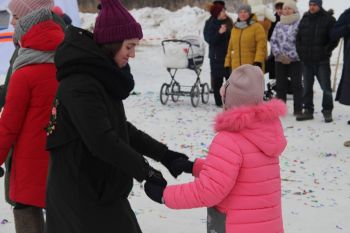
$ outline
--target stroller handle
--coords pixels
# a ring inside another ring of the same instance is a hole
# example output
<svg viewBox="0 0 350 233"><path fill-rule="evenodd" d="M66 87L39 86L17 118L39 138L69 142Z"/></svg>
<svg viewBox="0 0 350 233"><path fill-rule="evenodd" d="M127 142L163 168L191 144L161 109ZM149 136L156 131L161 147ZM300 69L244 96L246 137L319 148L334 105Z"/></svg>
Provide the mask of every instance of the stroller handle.
<svg viewBox="0 0 350 233"><path fill-rule="evenodd" d="M163 50L164 54L166 53L165 44L170 42L181 43L187 44L189 51L190 49L193 54L193 48L194 46L199 47L198 45L194 45L189 42L190 41L179 39L166 39L168 40L163 40L161 43ZM188 54L187 55L188 57Z"/></svg>
<svg viewBox="0 0 350 233"><path fill-rule="evenodd" d="M166 39L168 40L163 40L161 43L164 48L164 44L168 42L176 42L185 43L189 45L189 46L193 45L191 43L185 40L177 39Z"/></svg>

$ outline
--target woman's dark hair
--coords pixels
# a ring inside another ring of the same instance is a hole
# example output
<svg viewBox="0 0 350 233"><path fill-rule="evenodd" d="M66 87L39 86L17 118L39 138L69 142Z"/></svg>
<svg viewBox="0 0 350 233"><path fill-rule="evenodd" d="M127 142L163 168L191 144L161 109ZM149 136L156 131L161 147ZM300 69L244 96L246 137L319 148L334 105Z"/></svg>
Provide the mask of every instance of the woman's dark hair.
<svg viewBox="0 0 350 233"><path fill-rule="evenodd" d="M285 3L280 2L277 2L275 5L275 9L282 9L284 4Z"/></svg>
<svg viewBox="0 0 350 233"><path fill-rule="evenodd" d="M115 43L104 44L100 44L100 46L103 51L108 57L113 58L114 58L118 51L121 49L123 42L113 42Z"/></svg>

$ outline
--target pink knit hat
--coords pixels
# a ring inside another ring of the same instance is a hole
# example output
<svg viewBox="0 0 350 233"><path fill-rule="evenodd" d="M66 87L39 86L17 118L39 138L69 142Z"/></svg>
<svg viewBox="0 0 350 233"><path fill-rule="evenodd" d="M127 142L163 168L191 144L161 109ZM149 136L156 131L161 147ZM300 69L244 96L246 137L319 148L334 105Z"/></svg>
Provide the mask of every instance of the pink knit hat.
<svg viewBox="0 0 350 233"><path fill-rule="evenodd" d="M264 90L264 76L261 69L259 67L247 64L248 65L243 65L235 69L230 76L225 85L223 85L220 91L222 98L225 110L235 107L238 107L244 105L256 105L263 102Z"/></svg>
<svg viewBox="0 0 350 233"><path fill-rule="evenodd" d="M49 9L51 10L54 5L54 1L52 0L11 0L8 6L8 7L12 14L19 18L25 16L34 10L40 9L43 8Z"/></svg>
<svg viewBox="0 0 350 233"><path fill-rule="evenodd" d="M133 39L135 38L142 39L143 35L141 26L121 3L120 0L101 0L101 9L96 20L96 22L93 34L94 34L94 39L97 43L102 44L117 42L121 42L128 39Z"/></svg>

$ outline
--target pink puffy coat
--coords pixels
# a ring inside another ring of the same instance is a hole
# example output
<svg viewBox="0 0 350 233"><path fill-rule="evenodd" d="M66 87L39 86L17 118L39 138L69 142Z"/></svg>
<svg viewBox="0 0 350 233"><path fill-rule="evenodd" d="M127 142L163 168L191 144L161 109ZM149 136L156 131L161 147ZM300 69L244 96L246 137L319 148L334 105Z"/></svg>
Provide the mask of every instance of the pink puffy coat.
<svg viewBox="0 0 350 233"><path fill-rule="evenodd" d="M256 106L250 106L227 110L217 116L215 127L217 134L212 141L206 160L196 159L193 172L196 177L194 181L186 184L169 186L165 189L163 196L166 206L175 209L185 209L203 207L214 207L221 212L226 214L226 233L284 233L281 206L281 185L279 157L287 145L279 117L286 114L286 106L282 101L273 100Z"/></svg>

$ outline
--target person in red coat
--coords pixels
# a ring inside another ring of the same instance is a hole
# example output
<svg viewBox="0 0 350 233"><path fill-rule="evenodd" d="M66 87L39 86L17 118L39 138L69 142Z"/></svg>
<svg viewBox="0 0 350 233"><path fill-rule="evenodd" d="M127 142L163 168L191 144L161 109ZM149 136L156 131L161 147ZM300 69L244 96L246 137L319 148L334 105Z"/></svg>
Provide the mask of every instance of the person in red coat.
<svg viewBox="0 0 350 233"><path fill-rule="evenodd" d="M56 69L54 63L54 52L63 39L64 33L61 27L52 20L52 12L47 9L39 9L20 19L16 25L14 37L19 41L20 45L19 55L14 64L14 69L9 86L5 105L0 120L0 165L4 163L10 148L14 150L11 170L10 185L10 199L16 203L14 210L16 233L44 233L44 221L42 208L45 208L46 188L49 154L45 151L46 137L45 128L48 124L51 113L51 108L58 85L56 78Z"/></svg>

